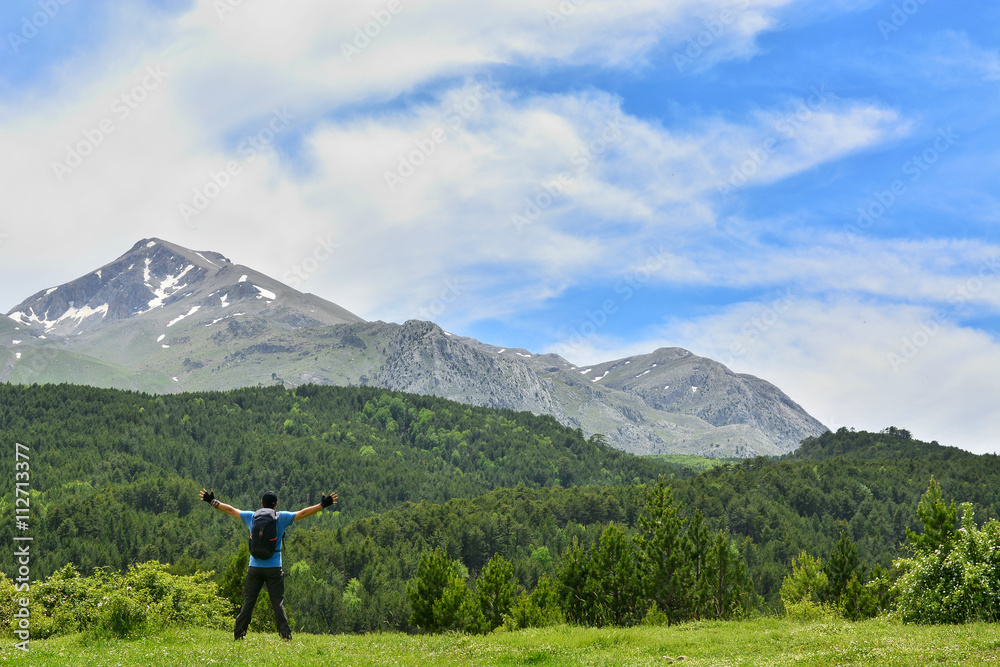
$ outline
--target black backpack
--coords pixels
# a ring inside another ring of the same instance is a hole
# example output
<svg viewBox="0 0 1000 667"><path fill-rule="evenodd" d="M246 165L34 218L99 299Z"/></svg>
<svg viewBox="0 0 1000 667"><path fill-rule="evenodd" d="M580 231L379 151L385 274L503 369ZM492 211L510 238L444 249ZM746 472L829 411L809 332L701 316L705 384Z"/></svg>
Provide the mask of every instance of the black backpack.
<svg viewBox="0 0 1000 667"><path fill-rule="evenodd" d="M268 560L275 554L277 541L277 530L278 524L276 511L271 508L260 508L254 514L249 545L250 555L260 560Z"/></svg>

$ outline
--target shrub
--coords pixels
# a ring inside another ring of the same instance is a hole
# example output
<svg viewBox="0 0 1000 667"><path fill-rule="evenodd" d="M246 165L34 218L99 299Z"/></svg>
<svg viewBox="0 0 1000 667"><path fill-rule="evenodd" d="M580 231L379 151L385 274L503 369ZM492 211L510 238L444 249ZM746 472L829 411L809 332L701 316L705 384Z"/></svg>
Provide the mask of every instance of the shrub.
<svg viewBox="0 0 1000 667"><path fill-rule="evenodd" d="M794 602L784 602L786 615L790 618L795 620L808 622L821 621L827 621L835 619L837 615L833 608L813 601L809 599L804 599Z"/></svg>
<svg viewBox="0 0 1000 667"><path fill-rule="evenodd" d="M29 597L31 601L32 636L40 638L83 631L98 637L136 637L154 628L169 625L196 625L204 627L225 628L231 624L230 605L217 595L217 586L208 580L212 573L202 572L186 576L171 575L166 571L167 565L152 561L136 565L123 574L97 568L91 577L82 577L70 563L54 573L45 581L32 584L30 597L17 593L8 580L0 592L0 621L10 628L9 610L17 597Z"/></svg>
<svg viewBox="0 0 1000 667"><path fill-rule="evenodd" d="M147 591L124 591L118 590L105 597L99 604L101 611L97 624L88 629L96 636L107 638L134 638L143 635L150 618L150 606L149 595Z"/></svg>
<svg viewBox="0 0 1000 667"><path fill-rule="evenodd" d="M897 595L896 610L902 621L930 624L979 621L994 622L1000 619L1000 603L996 597L1000 588L1000 522L989 520L981 529L976 526L971 504L962 504L962 527L953 532L941 531L948 539L947 543L938 544L934 550L925 547L926 541L917 549L915 558L897 560L895 565L904 572L896 582L893 590Z"/></svg>
<svg viewBox="0 0 1000 667"><path fill-rule="evenodd" d="M133 566L122 578L119 585L140 595L145 594L149 599L151 613L160 623L168 625L195 625L205 627L224 628L230 625L229 606L219 595L217 585L210 580L212 572L200 572L186 576L171 575L166 571L167 565L151 561Z"/></svg>

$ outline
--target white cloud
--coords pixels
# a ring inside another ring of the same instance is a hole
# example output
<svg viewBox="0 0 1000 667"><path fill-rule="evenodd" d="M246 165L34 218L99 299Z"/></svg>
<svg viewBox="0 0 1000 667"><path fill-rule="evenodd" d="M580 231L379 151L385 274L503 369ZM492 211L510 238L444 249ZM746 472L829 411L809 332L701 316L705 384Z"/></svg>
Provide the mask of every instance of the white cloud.
<svg viewBox="0 0 1000 667"><path fill-rule="evenodd" d="M240 117L203 120L185 107L194 59L187 54L176 61L153 62L81 91L73 113L51 111L5 127L0 138L12 159L0 168L13 191L11 209L24 217L17 237L27 240L44 228L48 240L66 238L63 252L77 251L80 238L106 228L121 251L142 235L156 235L199 249L218 249L280 278L312 251L318 237L333 235L343 251L309 278L308 290L329 295L363 316L398 319L419 311L440 289L441 276L457 276L471 286L465 297L495 315L540 303L580 277L610 275L635 258L636 245L655 245L664 233L695 234L714 225L716 188L729 166L781 129L782 114L762 114L749 125L707 117L680 131L660 127L624 114L617 99L601 92L524 96L494 87L488 77L472 78L419 106L345 119L315 120L315 107L282 106L293 118L288 132L301 135L301 160L293 163L274 149L282 137L250 159L239 148L242 137L267 133L275 112L249 122ZM895 112L824 99L813 104L811 108L772 152L756 177L768 182L891 138L900 124ZM52 161L65 161L66 146L93 143L86 137L107 120L115 126L71 174L52 175ZM203 213L192 215L199 195L221 178L228 183ZM228 141L206 140L204 123L226 125ZM148 88L125 116L120 96L133 94L145 80ZM255 239L272 236L276 226L283 231L263 250ZM496 297L500 284L520 298ZM473 319L482 310L469 307L463 317Z"/></svg>
<svg viewBox="0 0 1000 667"><path fill-rule="evenodd" d="M924 66L951 79L965 76L970 73L988 82L1000 81L1000 52L980 47L972 42L967 34L951 30L947 30L933 38L923 53L918 56L923 61Z"/></svg>
<svg viewBox="0 0 1000 667"><path fill-rule="evenodd" d="M265 112L275 99L297 108L336 107L360 102L391 99L438 77L461 75L497 65L633 67L655 46L680 47L725 15L727 22L715 36L704 62L752 54L754 38L772 24L778 14L795 0L674 0L633 0L625 4L611 0L503 0L470 3L459 0L439 0L433 3L398 0L396 13L389 12L387 0L370 0L342 5L316 0L306 0L293 4L245 3L220 17L214 0L202 0L178 23L178 41L184 45L177 66L189 72L189 106L202 112L201 120L214 129L221 120L250 119Z"/></svg>
<svg viewBox="0 0 1000 667"><path fill-rule="evenodd" d="M721 249L719 244L675 246L675 250L684 252L687 262L666 262L655 273L660 280L668 283L759 289L792 284L798 293L849 292L887 299L929 304L948 304L959 301L969 306L995 312L1000 309L1000 246L978 241L938 239L922 240L884 239L863 236L846 224L843 233L832 233L771 227L766 231L783 233L784 246L768 245L749 233L742 236L736 249Z"/></svg>
<svg viewBox="0 0 1000 667"><path fill-rule="evenodd" d="M358 234L358 248L386 250L382 233L407 227L416 238L397 237L399 250L387 252L388 262L401 271L430 276L442 267L427 256L474 264L510 261L543 266L553 275L576 262L611 261L615 249L580 232L613 215L645 225L667 201L695 225L712 217L702 201L685 202L693 183L656 188L640 198L626 179L640 164L627 165L643 136L622 145L611 166L622 169L622 178L596 164L571 185L556 209L571 205L591 211L588 219L533 229L533 239L506 251L496 242L484 254L481 238L507 236L512 203L536 195L542 181L564 169L581 142L590 142L618 104L602 95L503 100L500 109L470 122L407 187L414 194L391 198L367 177L383 170L370 160L396 157L392 151L418 137L422 127L438 124L448 101L466 94L460 89L445 92L445 103L366 123L324 122L357 104L384 101L444 77L479 73L497 64L633 66L656 44L680 44L703 29L706 18L731 3L587 0L553 27L545 14L564 6L527 1L485 3L441 2L430 5L408 2L349 63L342 48L383 9L383 1L340 7L316 0L296 4L244 3L220 17L214 1L202 0L176 22L129 12L112 25L106 46L55 81L54 89L4 101L0 144L6 159L0 170L10 196L0 226L9 237L2 249L11 271L24 277L38 268L25 250L44 243L52 265L82 272L92 267L67 261L85 252L88 261L125 249L139 236L158 235L193 247L216 248L280 275L312 250L317 233ZM353 156L341 175L330 158L321 163L346 196L335 203L323 192L327 183L302 179L300 165L269 149L248 163L234 150L241 138L264 127L276 106L297 115L292 132L320 154L331 138L343 143L332 149ZM240 162L241 173L191 225L176 212L232 160ZM739 14L739 28L717 38L719 43L751 40L788 1L745 1ZM55 178L52 162L65 162L68 146L85 146L103 121L114 127L72 173ZM372 298L388 285L352 286L343 297L362 313L386 313L391 309ZM167 73L123 118L120 99L142 83L148 66ZM676 140L629 119L631 130L657 138L660 148L673 149ZM285 232L263 252L253 242L277 225ZM12 303L27 290L6 280L0 296ZM342 294L344 271L330 278L329 294ZM321 278L344 257L312 276L315 291L324 291ZM457 232L454 241L426 243L437 232ZM677 163L697 147L677 146ZM52 273L58 281L74 276ZM461 216L467 232L455 226Z"/></svg>

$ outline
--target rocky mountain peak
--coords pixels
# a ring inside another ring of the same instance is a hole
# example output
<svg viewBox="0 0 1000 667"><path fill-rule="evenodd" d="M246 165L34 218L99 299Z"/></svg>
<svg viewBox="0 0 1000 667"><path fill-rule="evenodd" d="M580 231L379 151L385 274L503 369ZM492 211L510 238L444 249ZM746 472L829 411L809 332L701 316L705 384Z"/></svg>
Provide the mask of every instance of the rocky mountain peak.
<svg viewBox="0 0 1000 667"><path fill-rule="evenodd" d="M139 241L123 255L94 271L65 284L36 293L12 309L7 315L18 323L51 336L77 335L109 323L160 311L172 312L171 306L177 304L190 314L200 308L212 306L223 308L238 300L256 300L270 306L281 295L293 302L305 300L306 296L260 273L236 264L220 253L211 251L194 251L158 238L148 238ZM312 296L313 305L332 312L333 319L343 322L361 319L334 305ZM318 324L329 318L312 318Z"/></svg>

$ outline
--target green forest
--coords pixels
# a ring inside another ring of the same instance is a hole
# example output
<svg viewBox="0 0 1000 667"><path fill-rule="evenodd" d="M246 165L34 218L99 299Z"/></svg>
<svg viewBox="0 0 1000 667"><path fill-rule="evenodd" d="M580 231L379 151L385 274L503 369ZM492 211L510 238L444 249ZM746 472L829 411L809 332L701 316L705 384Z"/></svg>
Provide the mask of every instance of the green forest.
<svg viewBox="0 0 1000 667"><path fill-rule="evenodd" d="M292 526L285 536L286 601L295 630L319 633L385 630L486 632L502 625L518 628L565 622L595 627L780 613L835 613L858 619L894 610L917 623L993 618L994 610L970 573L962 602L913 615L906 588L919 578L925 591L947 572L980 572L985 581L1000 572L989 560L1000 510L999 458L918 441L902 428L873 433L844 429L805 440L790 456L711 464L630 456L545 416L468 406L443 399L362 387L276 387L160 396L70 385L0 386L0 435L13 482L16 442L30 454L30 521L34 618L51 633L81 631L99 614L92 591L115 602L119 621L142 602L175 621L227 628L239 601L248 557L245 526L198 501L198 490L211 487L220 500L245 510L257 508L263 490L276 490L280 509L294 511L318 502L321 492L336 491L339 505ZM0 511L15 516L15 484L3 488ZM9 590L17 568L12 558L1 563ZM5 520L0 537L12 545L16 526ZM254 624L267 629L266 594Z"/></svg>

